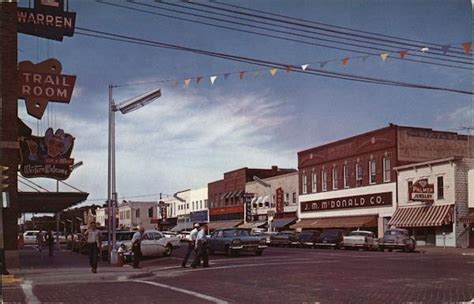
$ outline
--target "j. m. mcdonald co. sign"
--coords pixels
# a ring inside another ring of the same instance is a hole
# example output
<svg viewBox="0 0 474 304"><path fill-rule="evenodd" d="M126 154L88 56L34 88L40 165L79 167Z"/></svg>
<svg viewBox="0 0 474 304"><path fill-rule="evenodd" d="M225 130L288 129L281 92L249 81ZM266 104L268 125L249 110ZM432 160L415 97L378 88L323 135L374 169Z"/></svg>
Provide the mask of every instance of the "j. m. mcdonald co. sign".
<svg viewBox="0 0 474 304"><path fill-rule="evenodd" d="M53 40L62 41L64 36L73 36L74 33L76 13L64 11L64 0L35 0L34 4L34 8L23 8L19 7L17 10L17 29L19 33L46 38Z"/></svg>
<svg viewBox="0 0 474 304"><path fill-rule="evenodd" d="M363 195L351 196L321 200L317 200L304 202L301 202L301 212L306 212L321 211L330 210L362 208L379 207L392 206L392 192L384 192L382 193L378 193Z"/></svg>

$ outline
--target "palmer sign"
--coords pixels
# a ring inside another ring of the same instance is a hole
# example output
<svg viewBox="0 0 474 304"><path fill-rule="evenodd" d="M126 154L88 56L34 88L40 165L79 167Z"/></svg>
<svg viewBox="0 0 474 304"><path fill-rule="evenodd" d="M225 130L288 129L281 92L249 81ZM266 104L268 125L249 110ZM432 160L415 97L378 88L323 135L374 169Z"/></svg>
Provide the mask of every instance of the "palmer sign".
<svg viewBox="0 0 474 304"><path fill-rule="evenodd" d="M365 195L351 196L321 200L308 201L306 202L301 202L301 212L323 211L326 210L347 209L354 208L366 208L371 207L392 206L392 192L385 192L381 193L369 194Z"/></svg>

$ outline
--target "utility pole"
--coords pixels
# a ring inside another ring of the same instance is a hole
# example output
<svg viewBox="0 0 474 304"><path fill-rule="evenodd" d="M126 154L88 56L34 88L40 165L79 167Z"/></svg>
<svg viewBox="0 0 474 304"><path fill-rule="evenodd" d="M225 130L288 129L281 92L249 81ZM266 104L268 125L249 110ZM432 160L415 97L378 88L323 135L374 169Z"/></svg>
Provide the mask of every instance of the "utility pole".
<svg viewBox="0 0 474 304"><path fill-rule="evenodd" d="M1 174L8 177L8 186L2 189L2 206L0 206L0 253L1 271L6 274L6 262L10 263L8 267L14 267L14 263L19 263L17 247L17 233L18 229L17 224L18 217L17 208L17 171L19 159L19 154L17 142L18 138L18 117L17 78L11 75L17 75L17 3L13 0L1 0L0 5L0 41L2 41L0 49L0 159L0 165L9 168Z"/></svg>

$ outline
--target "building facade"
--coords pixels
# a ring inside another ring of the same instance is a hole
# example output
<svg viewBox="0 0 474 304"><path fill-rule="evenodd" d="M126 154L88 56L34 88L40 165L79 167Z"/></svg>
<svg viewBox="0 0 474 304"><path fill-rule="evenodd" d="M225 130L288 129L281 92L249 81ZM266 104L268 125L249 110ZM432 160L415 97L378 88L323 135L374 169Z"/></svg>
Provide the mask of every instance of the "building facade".
<svg viewBox="0 0 474 304"><path fill-rule="evenodd" d="M474 170L474 159L458 157L452 157L430 161L412 164L393 168L398 174L398 208L388 225L410 229L419 246L428 245L452 247L474 247L474 243L469 239L472 238L472 228L462 221L469 215L469 205L474 204L468 196L469 185L473 186L473 180L468 177Z"/></svg>
<svg viewBox="0 0 474 304"><path fill-rule="evenodd" d="M454 155L468 155L470 150L472 154L473 140L468 140L468 136L450 132L435 131L431 129L400 126L391 124L387 127L369 132L306 150L298 153L299 183L299 206L298 215L301 220L291 228L304 229L313 228L317 229L334 228L355 229L359 228L373 231L381 237L396 209L397 195L397 176L394 167L441 158L445 158Z"/></svg>
<svg viewBox="0 0 474 304"><path fill-rule="evenodd" d="M157 201L123 201L118 207L118 229L131 230L140 228L149 229L158 229L158 216Z"/></svg>
<svg viewBox="0 0 474 304"><path fill-rule="evenodd" d="M253 181L246 183L245 192L255 195L251 201L252 222L245 223L243 227L255 228L260 227L266 227L270 226L270 230L287 228L288 225L296 221L297 217L298 201L298 171L295 172L262 179L263 183Z"/></svg>

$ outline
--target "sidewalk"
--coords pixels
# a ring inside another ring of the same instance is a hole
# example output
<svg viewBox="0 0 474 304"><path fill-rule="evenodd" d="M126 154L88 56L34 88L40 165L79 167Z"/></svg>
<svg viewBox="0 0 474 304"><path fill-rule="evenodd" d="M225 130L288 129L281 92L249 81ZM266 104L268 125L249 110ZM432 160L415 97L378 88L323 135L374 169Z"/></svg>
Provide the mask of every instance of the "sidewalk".
<svg viewBox="0 0 474 304"><path fill-rule="evenodd" d="M444 247L426 246L420 246L416 248L416 251L421 253L428 254L438 254L457 255L474 256L474 248L458 248L450 247L442 248Z"/></svg>

